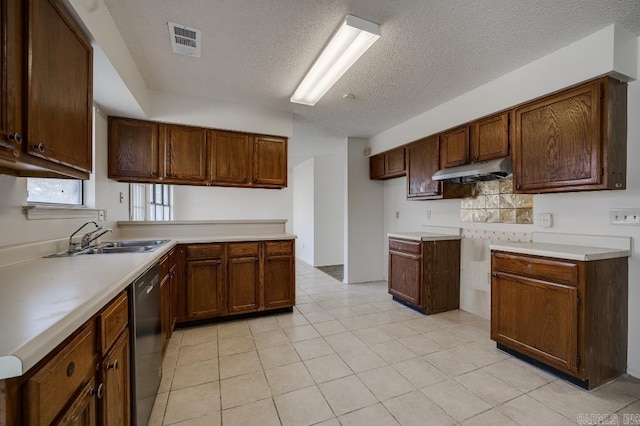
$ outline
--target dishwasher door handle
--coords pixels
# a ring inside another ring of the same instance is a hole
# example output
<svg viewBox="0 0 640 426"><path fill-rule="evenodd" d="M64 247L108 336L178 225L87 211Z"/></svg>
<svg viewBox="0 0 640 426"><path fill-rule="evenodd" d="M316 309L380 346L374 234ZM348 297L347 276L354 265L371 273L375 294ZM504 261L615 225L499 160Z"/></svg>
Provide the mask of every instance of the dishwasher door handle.
<svg viewBox="0 0 640 426"><path fill-rule="evenodd" d="M153 290L154 286L152 283L151 285L147 286L146 290L146 294L148 294Z"/></svg>

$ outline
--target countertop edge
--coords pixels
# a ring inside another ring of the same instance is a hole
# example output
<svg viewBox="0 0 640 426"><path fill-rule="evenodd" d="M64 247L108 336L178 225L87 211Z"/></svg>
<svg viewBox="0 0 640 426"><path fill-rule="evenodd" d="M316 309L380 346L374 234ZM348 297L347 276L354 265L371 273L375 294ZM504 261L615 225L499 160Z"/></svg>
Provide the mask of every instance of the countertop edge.
<svg viewBox="0 0 640 426"><path fill-rule="evenodd" d="M489 248L493 251L498 251L555 258L582 261L590 261L611 259L631 256L631 252L628 250L610 249L601 249L607 251L594 251L590 253L583 253L567 251L563 251L559 248L558 250L554 250L547 248L523 247L516 247L508 245L496 244L491 243Z"/></svg>
<svg viewBox="0 0 640 426"><path fill-rule="evenodd" d="M417 233L399 233L387 233L387 238L395 238L408 240L415 241L428 241L451 240L460 240L463 238L459 235L447 234L421 233Z"/></svg>
<svg viewBox="0 0 640 426"><path fill-rule="evenodd" d="M294 240L298 237L293 234L263 234L261 235L210 236L201 238L191 237L178 237L172 238L165 244L151 253L134 268L122 277L105 286L104 290L86 300L83 304L69 312L65 316L35 337L25 342L9 354L0 355L0 380L24 375L33 367L87 321L93 317L132 282L178 244L247 241ZM26 263L43 261L42 257L25 261ZM51 262L56 259L46 259ZM109 254L103 256L117 256ZM126 254L136 256L140 254Z"/></svg>

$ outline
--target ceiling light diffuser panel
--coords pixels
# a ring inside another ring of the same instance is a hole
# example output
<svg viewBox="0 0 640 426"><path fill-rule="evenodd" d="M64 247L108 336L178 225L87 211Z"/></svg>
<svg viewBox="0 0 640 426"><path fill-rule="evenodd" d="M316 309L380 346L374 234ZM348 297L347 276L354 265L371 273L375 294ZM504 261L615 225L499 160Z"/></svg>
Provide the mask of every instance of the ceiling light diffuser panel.
<svg viewBox="0 0 640 426"><path fill-rule="evenodd" d="M290 99L291 102L312 106L316 104L326 93L380 36L380 29L379 25L348 14L347 17L318 57Z"/></svg>

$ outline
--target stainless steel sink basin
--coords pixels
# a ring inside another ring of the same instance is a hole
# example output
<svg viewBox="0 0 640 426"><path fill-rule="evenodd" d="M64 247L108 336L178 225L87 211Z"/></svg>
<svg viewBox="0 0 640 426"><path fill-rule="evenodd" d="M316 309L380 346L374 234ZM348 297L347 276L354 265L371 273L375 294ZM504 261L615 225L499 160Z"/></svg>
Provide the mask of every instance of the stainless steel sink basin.
<svg viewBox="0 0 640 426"><path fill-rule="evenodd" d="M94 247L89 248L72 253L64 252L44 257L64 257L84 255L105 254L132 253L145 253L154 251L169 241L170 240L127 240L129 241L106 242Z"/></svg>

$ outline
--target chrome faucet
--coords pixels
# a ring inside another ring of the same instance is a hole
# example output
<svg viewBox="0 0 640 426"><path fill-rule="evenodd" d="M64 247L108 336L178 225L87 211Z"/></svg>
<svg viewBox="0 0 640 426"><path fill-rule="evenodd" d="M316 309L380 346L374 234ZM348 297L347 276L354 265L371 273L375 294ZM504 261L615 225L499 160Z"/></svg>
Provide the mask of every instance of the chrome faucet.
<svg viewBox="0 0 640 426"><path fill-rule="evenodd" d="M82 240L82 249L90 248L89 247L91 242L95 241L96 240L105 234L110 232L114 232L113 229L109 229L103 230L103 228L99 227L95 230L83 235ZM94 236L92 236L100 231L103 231L98 234Z"/></svg>
<svg viewBox="0 0 640 426"><path fill-rule="evenodd" d="M92 232L96 232L102 229L95 221L90 221L85 223L79 228L74 232L73 232L69 238L68 253L71 253L70 254L75 252L78 245L78 243L74 243L72 240L75 235L89 224L93 224L97 229ZM80 247L84 248L84 237L83 235L82 246ZM85 236L87 235L86 233Z"/></svg>

